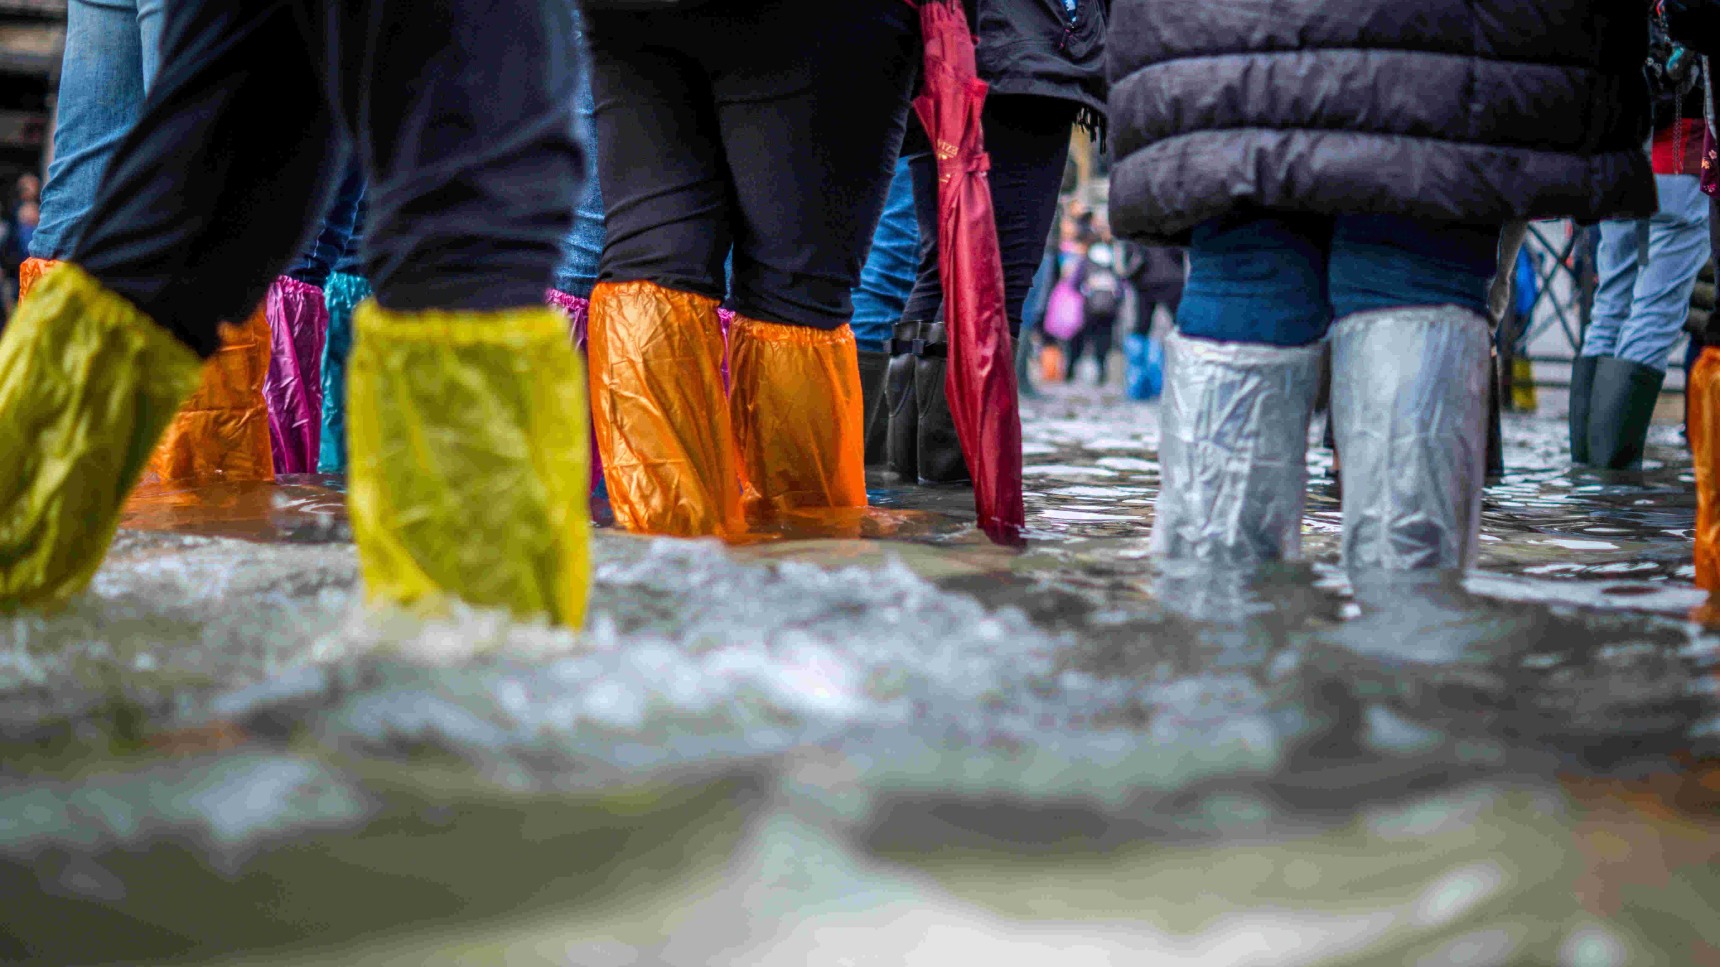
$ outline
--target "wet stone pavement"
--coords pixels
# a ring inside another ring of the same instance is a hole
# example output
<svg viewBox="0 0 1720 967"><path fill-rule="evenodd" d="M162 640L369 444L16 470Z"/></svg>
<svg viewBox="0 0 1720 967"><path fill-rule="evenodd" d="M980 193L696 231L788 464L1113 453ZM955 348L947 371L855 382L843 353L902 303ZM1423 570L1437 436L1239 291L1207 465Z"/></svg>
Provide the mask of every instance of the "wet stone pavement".
<svg viewBox="0 0 1720 967"><path fill-rule="evenodd" d="M142 488L93 590L60 614L0 616L0 960L34 963L889 965L901 964L1542 965L1720 964L1720 638L1703 628L1703 596L1690 587L1691 471L1676 427L1657 427L1645 473L1603 475L1566 469L1560 419L1512 415L1505 424L1507 475L1487 491L1481 569L1467 576L1347 578L1335 564L1340 512L1328 454L1314 449L1305 562L1247 574L1160 570L1146 556L1156 470L1156 408L1062 386L1026 406L1029 541L1022 551L994 547L971 528L968 494L874 483L874 509L862 517L786 521L767 539L736 548L598 532L591 617L578 634L465 610L434 619L364 610L336 479L302 477L265 487Z"/></svg>

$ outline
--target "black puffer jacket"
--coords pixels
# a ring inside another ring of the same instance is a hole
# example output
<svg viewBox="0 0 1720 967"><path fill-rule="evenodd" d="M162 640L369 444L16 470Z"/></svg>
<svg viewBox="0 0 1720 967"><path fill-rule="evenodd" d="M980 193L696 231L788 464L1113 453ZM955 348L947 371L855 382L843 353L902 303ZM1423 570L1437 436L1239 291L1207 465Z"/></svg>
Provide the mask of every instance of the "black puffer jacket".
<svg viewBox="0 0 1720 967"><path fill-rule="evenodd" d="M1600 0L1117 0L1108 45L1113 166L1110 200L1113 229L1130 237L1175 240L1204 220L1249 208L1321 214L1377 213L1466 222L1499 222L1540 217L1648 216L1657 204L1643 144L1647 136L1646 21L1637 3Z"/></svg>
<svg viewBox="0 0 1720 967"><path fill-rule="evenodd" d="M964 0L977 37L976 69L995 93L1037 95L1075 102L1081 106L1080 123L1094 132L1103 128L1106 106L1105 44L1111 0L1078 0L1075 22L1070 24L1062 0Z"/></svg>

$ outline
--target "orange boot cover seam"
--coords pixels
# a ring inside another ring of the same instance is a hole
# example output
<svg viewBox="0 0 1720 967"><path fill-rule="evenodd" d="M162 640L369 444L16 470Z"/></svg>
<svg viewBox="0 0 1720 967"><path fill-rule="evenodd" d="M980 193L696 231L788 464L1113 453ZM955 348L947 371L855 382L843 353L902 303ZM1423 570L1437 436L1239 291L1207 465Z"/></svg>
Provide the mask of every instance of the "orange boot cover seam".
<svg viewBox="0 0 1720 967"><path fill-rule="evenodd" d="M668 289L646 281L597 284L591 297L588 340L593 417L615 521L630 531L688 537L740 535L746 529L740 503L739 478L720 367L725 351L714 298Z"/></svg>
<svg viewBox="0 0 1720 967"><path fill-rule="evenodd" d="M48 271L62 263L58 260L36 258L32 257L25 260L21 265L19 271L19 302L21 302Z"/></svg>
<svg viewBox="0 0 1720 967"><path fill-rule="evenodd" d="M742 468L744 506L750 515L806 508L854 508L867 506L864 467L864 407L855 340L848 325L828 331L737 317L731 330L731 418Z"/></svg>
<svg viewBox="0 0 1720 967"><path fill-rule="evenodd" d="M274 479L264 388L271 352L270 329L262 305L240 326L222 324L220 349L204 363L197 389L180 410L149 460L149 476L163 483L266 481Z"/></svg>
<svg viewBox="0 0 1720 967"><path fill-rule="evenodd" d="M1697 510L1694 549L1696 585L1710 591L1720 591L1720 465L1720 394L1720 347L1709 346L1702 350L1689 376L1687 391L1689 395L1689 441L1692 449L1697 495Z"/></svg>

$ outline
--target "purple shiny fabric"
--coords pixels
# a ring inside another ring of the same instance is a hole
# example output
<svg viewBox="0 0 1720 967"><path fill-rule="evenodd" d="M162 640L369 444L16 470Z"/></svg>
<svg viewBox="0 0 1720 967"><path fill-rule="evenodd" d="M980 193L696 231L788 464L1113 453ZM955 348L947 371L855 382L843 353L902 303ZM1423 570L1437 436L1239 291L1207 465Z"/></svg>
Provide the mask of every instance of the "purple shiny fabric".
<svg viewBox="0 0 1720 967"><path fill-rule="evenodd" d="M570 333L576 348L584 359L587 351L589 309L589 300L552 288L545 291L545 300L547 304L563 312L568 318L570 325ZM597 444L594 428L588 408L587 421L591 436L589 443L591 482L591 492L595 495L604 494L602 460Z"/></svg>
<svg viewBox="0 0 1720 967"><path fill-rule="evenodd" d="M271 330L272 352L263 391L267 405L275 474L310 473L316 470L320 440L322 399L321 361L329 321L322 288L285 276L276 279L266 295L265 312Z"/></svg>

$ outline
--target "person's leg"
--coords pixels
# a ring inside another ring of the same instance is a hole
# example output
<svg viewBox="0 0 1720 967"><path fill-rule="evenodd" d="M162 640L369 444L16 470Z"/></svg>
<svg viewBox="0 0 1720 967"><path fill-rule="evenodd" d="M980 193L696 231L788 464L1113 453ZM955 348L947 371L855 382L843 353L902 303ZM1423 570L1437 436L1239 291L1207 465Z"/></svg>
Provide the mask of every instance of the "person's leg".
<svg viewBox="0 0 1720 967"><path fill-rule="evenodd" d="M137 5L133 0L70 0L66 7L66 33L54 133L54 154L42 192L39 224L31 240L29 255L40 260L63 260L68 257L94 199L109 158L140 115L145 94L144 57Z"/></svg>
<svg viewBox="0 0 1720 967"><path fill-rule="evenodd" d="M865 463L869 466L885 462L887 449L888 417L886 385L894 327L900 321L916 281L919 249L919 235L912 174L906 157L899 158L880 219L859 282L853 293L854 314L851 326L855 336L864 400Z"/></svg>
<svg viewBox="0 0 1720 967"><path fill-rule="evenodd" d="M593 412L609 494L617 523L628 530L683 536L723 535L743 532L737 469L722 370L726 350L717 307L726 294L724 262L731 247L732 207L708 75L697 61L671 44L683 34L679 16L592 12L587 16L598 167L606 209L604 249L591 301L589 338Z"/></svg>
<svg viewBox="0 0 1720 967"><path fill-rule="evenodd" d="M749 510L865 506L863 407L854 336L850 328L852 297L897 164L911 84L919 62L918 17L909 5L874 1L829 7L792 0L767 0L694 18L699 29L722 37L707 49L724 154L737 208L731 303L737 314L731 333L731 418ZM770 37L768 55L748 49L748 38Z"/></svg>
<svg viewBox="0 0 1720 967"><path fill-rule="evenodd" d="M1331 222L1322 218L1238 217L1204 223L1192 235L1188 289L1178 309L1177 330L1165 340L1165 388L1160 420L1161 484L1152 536L1155 554L1236 565L1299 557L1306 474L1306 443L1325 348L1320 343L1330 319L1326 285Z"/></svg>
<svg viewBox="0 0 1720 967"><path fill-rule="evenodd" d="M542 302L570 225L583 159L570 114L578 61L570 5L539 0L377 0L353 6L328 0L322 8L332 99L359 138L367 172L365 262L376 296L358 307L348 387L349 503L367 594L374 601L439 603L449 597L576 626L581 620L588 586L585 391L563 318Z"/></svg>
<svg viewBox="0 0 1720 967"><path fill-rule="evenodd" d="M1584 333L1578 356L1573 360L1570 379L1568 417L1571 459L1574 465L1585 466L1591 463L1589 443L1594 378L1600 359L1613 356L1620 333L1630 314L1639 266L1640 242L1639 223L1633 220L1615 220L1602 223L1596 248L1598 279L1589 324Z"/></svg>
<svg viewBox="0 0 1720 967"><path fill-rule="evenodd" d="M0 600L46 604L64 599L86 585L112 538L121 502L180 404L198 385L202 358L217 350L219 320L249 317L269 280L305 236L307 202L323 174L324 157L298 143L270 150L266 133L281 123L305 133L312 144L325 144L330 133L329 113L298 22L285 1L242 5L183 0L167 15L162 73L139 120L113 156L68 264L45 276L0 345L0 464L13 468L0 485Z"/></svg>
<svg viewBox="0 0 1720 967"><path fill-rule="evenodd" d="M1388 216L1339 217L1332 241L1330 291L1335 322L1331 334L1333 378L1332 405L1338 448L1344 459L1344 559L1349 568L1399 570L1466 567L1473 563L1478 540L1481 492L1485 480L1487 413L1491 377L1487 290L1497 264L1499 227L1446 225Z"/></svg>
<svg viewBox="0 0 1720 967"><path fill-rule="evenodd" d="M1092 336L1092 346L1097 367L1096 385L1103 387L1107 382L1108 362L1113 346L1115 319L1094 325Z"/></svg>
<svg viewBox="0 0 1720 967"><path fill-rule="evenodd" d="M1620 329L1610 357L1598 361L1594 373L1588 440L1590 462L1603 468L1624 469L1639 467L1651 419L1663 385L1668 359L1682 333L1696 279L1710 255L1708 201L1694 176L1656 176L1661 208L1648 224L1647 262L1637 271L1629 316Z"/></svg>

